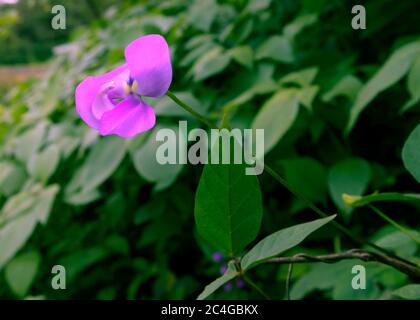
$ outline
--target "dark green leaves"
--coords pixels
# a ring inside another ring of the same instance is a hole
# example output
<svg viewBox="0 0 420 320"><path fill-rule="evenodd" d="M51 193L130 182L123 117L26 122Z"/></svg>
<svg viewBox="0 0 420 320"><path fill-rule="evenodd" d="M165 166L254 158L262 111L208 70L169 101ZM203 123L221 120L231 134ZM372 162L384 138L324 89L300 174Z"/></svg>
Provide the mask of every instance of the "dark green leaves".
<svg viewBox="0 0 420 320"><path fill-rule="evenodd" d="M29 289L34 279L38 269L40 263L41 257L39 253L34 251L32 251L20 255L11 260L7 265L5 269L5 276L8 284L11 289L16 295L17 297L22 298L26 296Z"/></svg>
<svg viewBox="0 0 420 320"><path fill-rule="evenodd" d="M393 294L404 299L413 300L420 300L420 284L409 284L394 291Z"/></svg>
<svg viewBox="0 0 420 320"><path fill-rule="evenodd" d="M188 21L196 28L202 31L208 32L216 16L218 9L216 0L196 0L190 7L188 14Z"/></svg>
<svg viewBox="0 0 420 320"><path fill-rule="evenodd" d="M406 111L415 105L420 101L420 55L418 55L411 69L408 74L407 79L407 88L411 96L411 99L403 106L401 111L404 112Z"/></svg>
<svg viewBox="0 0 420 320"><path fill-rule="evenodd" d="M403 162L405 167L420 184L420 125L418 125L413 131L408 138L403 148L402 155Z"/></svg>
<svg viewBox="0 0 420 320"><path fill-rule="evenodd" d="M280 161L284 168L286 181L296 190L298 190L301 194L311 201L316 202L325 202L327 194L326 182L327 180L327 174L326 170L322 164L316 160L308 157L297 157Z"/></svg>
<svg viewBox="0 0 420 320"><path fill-rule="evenodd" d="M264 129L265 138L264 142L265 152L270 151L292 126L299 112L299 102L294 90L282 90L277 93L264 104L254 120L252 126L253 129Z"/></svg>
<svg viewBox="0 0 420 320"><path fill-rule="evenodd" d="M232 49L228 52L231 57L240 64L243 65L248 68L252 68L253 64L253 52L250 46L241 46Z"/></svg>
<svg viewBox="0 0 420 320"><path fill-rule="evenodd" d="M183 167L183 165L178 163L174 164L168 163L162 164L157 161L157 154L159 147L162 147L164 143L174 145L176 141L169 141L162 142L157 140L157 135L162 126L157 125L143 143L141 143L139 147L133 148L130 153L135 168L142 177L148 181L155 184L155 190L161 190L170 186L176 179ZM176 139L178 139L180 144L184 143L185 136L179 132L179 128L173 125L171 126L166 126L166 129L170 129L176 133Z"/></svg>
<svg viewBox="0 0 420 320"><path fill-rule="evenodd" d="M232 164L228 165L219 165L207 164L204 168L196 194L195 209L195 218L199 234L217 249L231 256L239 254L244 248L248 244L254 239L258 233L262 216L262 206L261 193L257 176L245 175L245 166Z"/></svg>
<svg viewBox="0 0 420 320"><path fill-rule="evenodd" d="M353 195L362 195L367 188L370 178L370 170L369 165L365 160L356 158L351 158L338 163L334 166L331 169L328 176L328 185L330 193L334 202L339 209L348 216L350 212L350 208L343 202L342 195L345 193Z"/></svg>
<svg viewBox="0 0 420 320"><path fill-rule="evenodd" d="M277 61L285 63L291 63L294 61L293 50L290 40L283 36L272 36L263 43L258 49L256 53L256 59L261 59L268 58Z"/></svg>
<svg viewBox="0 0 420 320"><path fill-rule="evenodd" d="M58 189L58 185L53 185L43 190L40 186L34 186L31 190L20 193L10 198L3 207L0 213L0 269L9 261L24 244L30 236L38 223L45 224L49 214Z"/></svg>
<svg viewBox="0 0 420 320"><path fill-rule="evenodd" d="M194 80L198 82L206 79L223 71L228 65L231 59L229 53L224 51L221 47L215 47L206 53L197 60L193 67L192 71L194 76Z"/></svg>
<svg viewBox="0 0 420 320"><path fill-rule="evenodd" d="M377 73L369 81L360 91L352 108L347 130L349 132L351 131L359 115L370 102L382 91L396 83L398 81L407 73L420 51L420 42L416 41L408 44L400 48L395 52L391 56Z"/></svg>
<svg viewBox="0 0 420 320"><path fill-rule="evenodd" d="M268 236L262 240L249 251L241 260L241 264L242 273L254 267L272 257L277 256L299 244L309 235L329 222L337 216L335 215L328 217L297 225L284 229L278 231ZM239 272L237 271L233 260L231 260L228 265L228 269L223 275L205 287L205 290L199 295L198 299L204 299L207 297L224 284L239 275Z"/></svg>
<svg viewBox="0 0 420 320"><path fill-rule="evenodd" d="M100 185L113 174L125 156L126 148L125 141L118 137L114 136L110 136L103 139L96 143L90 152L86 160L74 175L72 179L69 183L66 190L66 195L69 197L73 195L77 192L82 194L89 193Z"/></svg>
<svg viewBox="0 0 420 320"><path fill-rule="evenodd" d="M272 257L279 255L285 251L297 245L305 239L309 235L329 222L337 216L335 215L320 219L314 221L293 226L276 232L268 236L262 240L256 245L242 258L241 263L242 269L247 270Z"/></svg>

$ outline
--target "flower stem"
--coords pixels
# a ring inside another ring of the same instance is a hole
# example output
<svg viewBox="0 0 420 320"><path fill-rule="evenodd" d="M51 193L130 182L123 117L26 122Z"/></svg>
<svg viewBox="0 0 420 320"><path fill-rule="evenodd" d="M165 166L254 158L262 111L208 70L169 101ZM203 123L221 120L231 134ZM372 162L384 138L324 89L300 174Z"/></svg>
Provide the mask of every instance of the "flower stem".
<svg viewBox="0 0 420 320"><path fill-rule="evenodd" d="M243 275L243 279L254 289L262 295L265 299L270 300L271 300L270 296L269 296L257 285L247 276L244 273Z"/></svg>
<svg viewBox="0 0 420 320"><path fill-rule="evenodd" d="M414 241L419 244L420 244L420 239L416 236L409 230L398 223L389 217L379 209L372 205L368 205L374 212L387 222L394 226L395 228L399 230L403 233L407 235L409 237Z"/></svg>
<svg viewBox="0 0 420 320"><path fill-rule="evenodd" d="M312 202L291 186L289 185L287 181L283 178L269 166L266 164L264 164L264 170L266 171L276 180L292 193L295 197L299 199L311 209L315 212L322 217L326 217L329 215L324 212ZM386 250L380 247L373 243L371 243L362 239L345 227L338 222L333 219L330 223L339 230L348 236L356 242L362 245L365 244L385 254L389 255L390 253Z"/></svg>
<svg viewBox="0 0 420 320"><path fill-rule="evenodd" d="M186 111L193 115L196 118L206 125L210 128L215 129L218 127L211 122L205 117L197 112L192 108L179 99L176 95L169 91L167 91L166 95L182 108Z"/></svg>

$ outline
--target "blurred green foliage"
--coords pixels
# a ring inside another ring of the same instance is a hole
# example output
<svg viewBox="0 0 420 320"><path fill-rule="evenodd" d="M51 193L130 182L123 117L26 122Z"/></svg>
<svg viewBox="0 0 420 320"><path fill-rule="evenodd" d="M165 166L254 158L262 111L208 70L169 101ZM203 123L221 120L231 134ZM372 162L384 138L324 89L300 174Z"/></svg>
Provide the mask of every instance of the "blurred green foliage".
<svg viewBox="0 0 420 320"><path fill-rule="evenodd" d="M102 21L77 30L70 27L71 41L58 48L48 73L42 80L25 83L3 94L0 101L0 298L36 297L49 299L92 298L103 299L196 298L206 284L219 276L222 263L212 261L215 240L204 241L194 226L194 203L202 167L189 165L159 165L155 159L157 127L177 127L178 120L188 119L189 128L201 125L166 97L154 103L159 122L156 129L128 140L112 137L100 137L77 117L74 104L74 87L87 75L104 73L123 61L123 49L130 41L144 34L159 33L165 36L171 47L174 79L171 88L183 100L216 122L229 121L231 128L265 128L266 162L285 177L289 184L329 213L338 213L337 219L353 231L406 259L419 263L419 244L410 236L381 219L358 198L341 198L343 194L358 196L375 193L394 192L385 196L374 196L364 201L394 200L375 204L414 235L419 233L418 197L399 194L418 192L420 178L419 125L420 31L417 19L418 1L366 1L367 30L352 30L351 1L239 0L170 1L124 2L124 6L108 10ZM291 298L340 299L419 298L418 289L407 276L391 268L372 262L343 261L335 264L303 264L294 266ZM316 214L280 186L267 174L258 177L264 206L259 240L275 231L317 218ZM286 255L301 252L320 254L353 248L356 244L329 226L300 245L288 250ZM273 298L283 299L287 266L261 265L248 273ZM351 268L355 263L367 266L367 290L351 289ZM251 287L237 288L228 291L217 290L211 298L261 298ZM58 264L66 266L67 290L51 289L52 267ZM356 199L360 205L351 209L345 205ZM57 37L50 29L45 36ZM254 189L254 182L243 182ZM228 271L226 280L235 277ZM277 246L272 252L282 252Z"/></svg>
<svg viewBox="0 0 420 320"><path fill-rule="evenodd" d="M11 5L4 5L0 6L0 40L1 44L0 51L0 64L11 64L26 63L44 61L51 57L53 47L68 40L70 33L77 27L81 25L89 25L90 22L95 19L111 5L118 2L114 0L82 0L75 1L67 0L63 0L59 2L50 0L23 0ZM64 6L66 10L66 29L52 30L51 25L51 20L54 15L51 11L51 7L58 4Z"/></svg>

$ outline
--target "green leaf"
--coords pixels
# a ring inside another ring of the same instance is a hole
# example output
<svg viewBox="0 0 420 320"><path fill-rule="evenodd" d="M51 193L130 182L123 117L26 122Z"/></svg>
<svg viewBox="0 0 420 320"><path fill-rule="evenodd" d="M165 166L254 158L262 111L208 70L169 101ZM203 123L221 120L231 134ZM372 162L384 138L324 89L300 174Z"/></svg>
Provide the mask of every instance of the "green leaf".
<svg viewBox="0 0 420 320"><path fill-rule="evenodd" d="M206 32L208 32L217 14L218 8L217 2L214 0L195 0L193 4L190 7L188 14L188 21L195 27L199 30Z"/></svg>
<svg viewBox="0 0 420 320"><path fill-rule="evenodd" d="M16 143L15 150L16 157L24 163L26 163L30 159L32 155L36 153L41 146L43 140L46 132L47 125L43 122L30 129L26 131L20 136L18 137Z"/></svg>
<svg viewBox="0 0 420 320"><path fill-rule="evenodd" d="M311 201L325 203L327 196L327 173L324 166L316 160L308 157L297 157L284 160L281 161L281 164L284 168L286 181L296 190L297 190L304 196Z"/></svg>
<svg viewBox="0 0 420 320"><path fill-rule="evenodd" d="M77 251L72 251L67 255L59 259L58 264L63 265L66 270L66 280L71 283L82 271L90 267L109 256L109 250L102 246L96 246L92 247L83 247L83 249L79 247Z"/></svg>
<svg viewBox="0 0 420 320"><path fill-rule="evenodd" d="M380 70L376 72L374 76L363 87L360 91L352 108L347 128L347 132L350 132L355 124L360 114L369 103L381 92L397 82L407 73L420 51L420 41L410 43L400 48L395 52L391 56L385 63Z"/></svg>
<svg viewBox="0 0 420 320"><path fill-rule="evenodd" d="M250 0L248 3L247 8L246 6L245 11L249 11L251 13L256 13L260 11L264 10L268 8L271 2L271 0Z"/></svg>
<svg viewBox="0 0 420 320"><path fill-rule="evenodd" d="M229 262L228 265L226 272L220 277L215 280L205 287L205 288L202 293L198 296L197 300L204 300L214 292L220 287L237 276L239 274L236 270L235 266L233 262Z"/></svg>
<svg viewBox="0 0 420 320"><path fill-rule="evenodd" d="M8 262L25 243L32 233L36 225L39 223L45 224L50 212L55 196L59 189L57 185L52 185L45 189L35 186L33 190L22 192L8 199L1 211L0 218L0 269Z"/></svg>
<svg viewBox="0 0 420 320"><path fill-rule="evenodd" d="M165 143L169 147L173 146L171 150L178 152L178 148L176 144L178 140L180 145L186 143L187 138L183 133L179 133L178 127L172 126L167 126L164 128L160 125L156 126L148 137L147 140L140 148L130 151L134 166L138 173L148 181L155 184L155 190L158 191L169 187L176 179L183 167L177 160L175 164L166 163L168 164L161 164L158 162L156 157L158 149L163 147ZM162 129L170 130L176 133L176 141L165 141L161 142L156 140L156 134Z"/></svg>
<svg viewBox="0 0 420 320"><path fill-rule="evenodd" d="M213 39L209 39L208 42L205 42L201 44L197 47L193 49L180 60L179 65L182 67L188 67L190 66L205 54L210 51L210 50L215 48L219 48L219 45L218 45L211 40Z"/></svg>
<svg viewBox="0 0 420 320"><path fill-rule="evenodd" d="M420 300L420 284L409 284L394 291L393 294L404 299L411 300Z"/></svg>
<svg viewBox="0 0 420 320"><path fill-rule="evenodd" d="M253 64L253 52L251 47L247 46L240 46L232 49L228 51L228 53L235 61L244 66L250 69L252 68Z"/></svg>
<svg viewBox="0 0 420 320"><path fill-rule="evenodd" d="M0 161L0 193L6 196L10 196L19 190L23 185L26 179L26 175L25 171L21 166L10 161Z"/></svg>
<svg viewBox="0 0 420 320"><path fill-rule="evenodd" d="M408 74L407 81L407 87L409 92L411 96L411 99L402 107L401 111L402 113L408 110L420 101L420 55L418 55L413 65Z"/></svg>
<svg viewBox="0 0 420 320"><path fill-rule="evenodd" d="M65 197L64 201L69 204L76 206L80 206L88 204L100 198L101 197L101 193L96 189L91 189L93 190L82 190L78 192L67 195Z"/></svg>
<svg viewBox="0 0 420 320"><path fill-rule="evenodd" d="M379 231L379 238L375 240L375 244L385 249L390 251L399 256L404 258L411 259L415 254L417 250L418 244L415 239L420 239L420 233L413 230L409 230L408 234L403 232L399 230L394 231L396 227L388 225Z"/></svg>
<svg viewBox="0 0 420 320"><path fill-rule="evenodd" d="M254 84L241 94L235 98L224 105L222 109L226 112L230 112L241 105L245 104L252 99L257 95L271 93L278 90L279 87L274 80L270 79L264 79Z"/></svg>
<svg viewBox="0 0 420 320"><path fill-rule="evenodd" d="M54 173L59 163L60 157L60 152L57 146L51 145L44 150L40 152L33 155L30 159L28 163L28 169L32 177L37 179L42 182L46 182L50 176Z"/></svg>
<svg viewBox="0 0 420 320"><path fill-rule="evenodd" d="M256 53L256 59L259 60L267 58L284 63L290 64L294 61L293 49L289 39L283 36L276 35L271 37L261 44Z"/></svg>
<svg viewBox="0 0 420 320"><path fill-rule="evenodd" d="M402 152L402 156L403 162L405 167L416 180L420 183L420 147L419 149L420 141L420 125L418 125L411 133L405 143Z"/></svg>
<svg viewBox="0 0 420 320"><path fill-rule="evenodd" d="M94 145L87 158L80 169L75 174L69 183L66 190L66 195L70 195L81 190L85 192L95 189L111 176L118 167L125 155L126 151L126 145L124 140L115 136L110 136L100 140Z"/></svg>
<svg viewBox="0 0 420 320"><path fill-rule="evenodd" d="M319 86L308 86L298 90L297 95L298 98L300 103L304 106L310 111L312 111L312 103L316 96L319 90Z"/></svg>
<svg viewBox="0 0 420 320"><path fill-rule="evenodd" d="M343 202L348 206L355 207L361 207L373 202L388 201L404 201L415 202L420 201L420 194L405 194L393 192L387 193L377 193L365 196L345 194L342 195Z"/></svg>
<svg viewBox="0 0 420 320"><path fill-rule="evenodd" d="M256 176L245 174L245 165L229 164L206 164L203 171L196 194L195 203L195 218L198 231L201 236L218 250L232 256L239 254L241 250L257 236L262 218L262 203L260 187Z"/></svg>
<svg viewBox="0 0 420 320"><path fill-rule="evenodd" d="M352 103L356 98L358 93L363 86L362 82L356 77L352 75L347 75L340 80L327 92L322 97L323 101L329 102L338 96L344 96L348 98Z"/></svg>
<svg viewBox="0 0 420 320"><path fill-rule="evenodd" d="M310 13L308 14L300 15L291 22L285 26L283 32L285 36L289 39L294 39L296 36L298 34L305 28L313 24L317 21L318 17L318 15L316 14Z"/></svg>
<svg viewBox="0 0 420 320"><path fill-rule="evenodd" d="M231 59L230 55L223 51L222 47L217 47L212 49L205 54L199 59L194 63L192 71L194 75L194 80L198 82L206 79L221 72L228 66Z"/></svg>
<svg viewBox="0 0 420 320"><path fill-rule="evenodd" d="M241 260L241 266L243 270L248 270L265 261L266 260L279 255L287 250L296 246L302 242L309 235L329 222L337 216L333 215L328 217L297 225L284 229L278 231L268 236L262 240L249 251Z"/></svg>
<svg viewBox="0 0 420 320"><path fill-rule="evenodd" d="M315 78L318 72L318 67L312 67L290 73L281 78L279 82L281 85L291 83L299 85L301 87L306 87L311 85Z"/></svg>
<svg viewBox="0 0 420 320"><path fill-rule="evenodd" d="M5 268L5 277L8 284L12 291L20 298L22 298L26 296L29 290L37 272L40 263L41 257L39 253L35 251L24 253L16 257L9 262Z"/></svg>
<svg viewBox="0 0 420 320"><path fill-rule="evenodd" d="M304 298L306 295L315 290L321 290L331 292L331 298L339 300L359 300L376 299L380 293L372 276L373 270L372 266L363 262L358 261L357 263L353 260L348 260L346 261L341 261L331 264L319 263L321 264L311 264L311 269L303 274L294 284L290 293L291 299L295 300ZM354 290L351 285L351 281L354 276L351 272L352 267L356 264L359 264L365 267L368 271L368 276L366 280L366 290Z"/></svg>
<svg viewBox="0 0 420 320"><path fill-rule="evenodd" d="M298 99L296 96L296 90L292 89L288 89L286 90L282 90L277 93L264 104L254 119L252 125L252 129L264 129L264 149L266 153L272 149L291 127L296 120L299 110L299 104Z"/></svg>
<svg viewBox="0 0 420 320"><path fill-rule="evenodd" d="M365 192L370 180L370 169L369 165L365 160L357 158L350 158L338 163L332 167L328 175L328 185L329 191L333 200L336 205L346 216L347 219L351 211L349 207L344 202L342 196L345 193L355 195L361 195Z"/></svg>

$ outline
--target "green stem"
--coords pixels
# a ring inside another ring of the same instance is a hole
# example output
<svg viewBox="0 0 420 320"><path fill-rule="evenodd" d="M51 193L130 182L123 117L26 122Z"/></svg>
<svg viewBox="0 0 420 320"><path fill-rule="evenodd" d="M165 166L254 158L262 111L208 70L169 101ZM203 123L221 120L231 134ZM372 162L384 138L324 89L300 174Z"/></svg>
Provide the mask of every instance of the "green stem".
<svg viewBox="0 0 420 320"><path fill-rule="evenodd" d="M399 230L403 233L407 235L409 237L414 241L419 244L420 244L420 239L412 234L409 230L398 223L389 217L379 209L372 205L368 205L371 209L383 219L387 222L394 226L395 228Z"/></svg>
<svg viewBox="0 0 420 320"><path fill-rule="evenodd" d="M269 296L257 285L247 276L244 273L243 275L243 279L254 289L262 295L265 299L270 300L271 300L270 296Z"/></svg>
<svg viewBox="0 0 420 320"><path fill-rule="evenodd" d="M287 300L291 300L290 291L290 287L292 275L293 269L293 263L290 263L289 266L286 281L286 294Z"/></svg>
<svg viewBox="0 0 420 320"><path fill-rule="evenodd" d="M264 163L264 168L270 175L287 189L310 208L323 218L329 216L319 208L313 203L288 184L287 181L274 171L271 167ZM383 253L388 255L392 255L391 253L384 249L359 237L336 221L330 221L335 227L361 245L365 244ZM178 98L171 92L169 91L165 94L181 107L209 127L216 129L217 127L204 116L195 111L195 110L183 102Z"/></svg>
<svg viewBox="0 0 420 320"><path fill-rule="evenodd" d="M271 167L264 163L264 169L275 179L293 194L297 198L299 199L315 212L322 217L327 217L328 215L319 208L313 203L287 183L287 181L274 171ZM332 220L330 223L336 227L339 230L351 238L356 242L362 245L366 244L367 245L385 254L390 255L388 251L380 247L373 243L371 243L361 238L335 220Z"/></svg>
<svg viewBox="0 0 420 320"><path fill-rule="evenodd" d="M195 117L210 128L215 129L217 129L217 126L215 125L206 118L189 106L180 100L176 95L169 91L167 91L166 95L186 111L193 115Z"/></svg>

